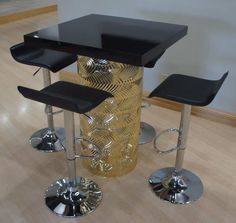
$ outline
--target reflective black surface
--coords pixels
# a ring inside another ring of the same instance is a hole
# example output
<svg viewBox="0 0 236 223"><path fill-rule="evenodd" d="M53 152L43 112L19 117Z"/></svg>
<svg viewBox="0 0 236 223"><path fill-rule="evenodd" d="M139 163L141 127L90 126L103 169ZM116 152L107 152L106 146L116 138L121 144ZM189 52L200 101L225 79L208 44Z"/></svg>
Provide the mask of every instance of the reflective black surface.
<svg viewBox="0 0 236 223"><path fill-rule="evenodd" d="M46 48L73 53L75 54L110 60L129 64L139 66L153 67L157 59L159 59L166 49L187 34L187 26L156 22L132 19L117 17L92 14L63 23L25 35L24 38L26 44Z"/></svg>
<svg viewBox="0 0 236 223"><path fill-rule="evenodd" d="M167 79L166 79L152 91L148 97L150 98L154 97L158 97L177 102L187 105L202 106L206 106L212 102L217 94L228 75L228 71L223 74L221 78L217 80L210 80L179 74L175 74L169 75Z"/></svg>
<svg viewBox="0 0 236 223"><path fill-rule="evenodd" d="M29 65L45 68L53 72L57 72L73 63L77 60L77 55L75 54L69 54L65 52L60 52L52 50L46 49L38 49L34 47L28 46L24 43L20 43L16 45L15 45L10 48L10 51L12 56L17 62Z"/></svg>

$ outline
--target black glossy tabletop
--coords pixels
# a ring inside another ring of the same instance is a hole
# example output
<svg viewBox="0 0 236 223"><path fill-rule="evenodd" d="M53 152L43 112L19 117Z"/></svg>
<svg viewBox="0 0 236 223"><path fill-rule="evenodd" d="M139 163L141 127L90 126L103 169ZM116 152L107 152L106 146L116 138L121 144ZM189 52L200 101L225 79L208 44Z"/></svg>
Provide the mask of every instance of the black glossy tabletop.
<svg viewBox="0 0 236 223"><path fill-rule="evenodd" d="M46 48L92 57L105 59L129 64L138 66L153 67L156 61L165 51L170 46L187 34L187 26L149 21L101 15L92 14L47 28L28 34L24 35L24 40L26 44L33 45L37 47Z"/></svg>

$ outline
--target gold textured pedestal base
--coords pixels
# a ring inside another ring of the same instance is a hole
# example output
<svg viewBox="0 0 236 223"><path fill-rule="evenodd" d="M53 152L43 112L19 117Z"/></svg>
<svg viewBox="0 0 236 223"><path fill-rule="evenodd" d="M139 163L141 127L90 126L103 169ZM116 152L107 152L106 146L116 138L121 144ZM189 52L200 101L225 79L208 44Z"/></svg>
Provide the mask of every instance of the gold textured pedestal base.
<svg viewBox="0 0 236 223"><path fill-rule="evenodd" d="M115 96L106 100L100 105L87 114L91 118L81 115L80 121L81 133L83 137L92 141L102 149L102 153L100 157L92 160L82 160L85 167L95 174L105 176L120 176L129 172L135 167L137 160L137 148L139 140L140 116L140 111L142 94L143 76L143 68L125 64L99 59L97 59L81 56L78 59L78 83L91 87L107 91Z"/></svg>

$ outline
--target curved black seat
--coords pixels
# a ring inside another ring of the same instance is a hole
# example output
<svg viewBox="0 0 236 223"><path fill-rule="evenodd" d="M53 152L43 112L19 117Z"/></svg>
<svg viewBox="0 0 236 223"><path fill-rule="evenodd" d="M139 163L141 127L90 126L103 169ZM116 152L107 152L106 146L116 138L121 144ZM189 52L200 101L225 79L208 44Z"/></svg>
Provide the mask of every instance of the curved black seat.
<svg viewBox="0 0 236 223"><path fill-rule="evenodd" d="M150 93L149 97L159 97L178 102L185 104L199 106L205 106L212 102L212 101L216 95L227 76L229 72L227 72L218 80L209 80L178 74L172 74L162 83Z"/></svg>
<svg viewBox="0 0 236 223"><path fill-rule="evenodd" d="M18 90L24 97L40 102L74 112L83 114L93 109L107 98L112 96L110 93L100 90L80 85L62 81L59 81L41 90L40 91L20 86L18 86Z"/></svg>
<svg viewBox="0 0 236 223"><path fill-rule="evenodd" d="M40 49L32 47L27 45L26 46L24 42L18 44L11 47L10 50L12 56L17 62L22 63L28 65L36 66L45 68L53 72L57 72L73 63L77 60L77 56L69 53L62 52L46 49Z"/></svg>
<svg viewBox="0 0 236 223"><path fill-rule="evenodd" d="M64 117L65 137L63 141L54 133L54 135L48 134L42 138L47 140L49 145L52 137L54 139L52 143L59 145L65 150L69 175L69 177L65 177L56 181L49 186L45 193L45 203L50 210L60 216L73 217L81 216L95 210L102 200L102 192L98 185L93 181L87 178L79 177L76 176L76 158L90 158L92 159L102 153L102 149L95 144L94 142L82 137L75 138L74 112L83 114L90 111L106 99L113 96L110 93L100 90L72 83L60 81L46 87L39 91L24 87L18 85L18 89L21 94L27 98L53 106L59 107L64 109ZM76 155L76 145L77 139L90 143L82 148L92 152L79 155ZM43 146L44 140L36 135L35 140L38 147ZM83 187L83 194L80 192Z"/></svg>

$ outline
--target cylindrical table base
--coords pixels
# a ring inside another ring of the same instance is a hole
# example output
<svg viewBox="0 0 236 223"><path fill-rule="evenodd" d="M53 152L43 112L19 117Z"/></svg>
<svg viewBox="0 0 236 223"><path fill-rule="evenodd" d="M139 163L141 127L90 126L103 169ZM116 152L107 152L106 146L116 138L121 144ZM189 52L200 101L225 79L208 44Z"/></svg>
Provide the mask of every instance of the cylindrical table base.
<svg viewBox="0 0 236 223"><path fill-rule="evenodd" d="M81 115L80 124L82 137L93 142L102 149L101 157L90 160L82 160L85 167L95 174L105 176L120 176L129 172L135 167L137 160L137 148L139 141L140 115L143 79L143 68L125 64L100 59L96 59L82 56L78 60L78 83L87 86L106 91L111 93L113 97L107 99L101 104L87 114L90 118ZM86 155L86 149L84 149L84 155Z"/></svg>

